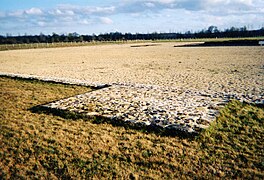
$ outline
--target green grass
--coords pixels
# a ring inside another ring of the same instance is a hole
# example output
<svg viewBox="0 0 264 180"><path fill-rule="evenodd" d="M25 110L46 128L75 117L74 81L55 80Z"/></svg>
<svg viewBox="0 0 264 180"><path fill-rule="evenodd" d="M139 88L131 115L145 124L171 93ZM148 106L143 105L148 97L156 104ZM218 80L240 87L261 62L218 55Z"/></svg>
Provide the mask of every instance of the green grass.
<svg viewBox="0 0 264 180"><path fill-rule="evenodd" d="M0 77L0 86L0 179L39 179L43 178L54 179L83 179L87 178L102 179L116 178L121 179L203 179L216 179L220 178L227 179L239 178L244 179L264 179L264 152L263 148L264 130L264 109L234 101L221 110L220 115L210 128L204 131L198 136L194 138L186 138L175 136L167 136L152 132L138 130L120 126L114 126L104 121L95 123L92 119L65 119L59 116L43 113L31 113L30 108L63 98L86 92L92 90L85 87L47 83L36 81L29 81Z"/></svg>
<svg viewBox="0 0 264 180"><path fill-rule="evenodd" d="M199 139L201 150L205 150L206 154L204 154L207 162L213 164L217 164L217 169L213 167L213 170L219 173L229 172L234 177L247 175L248 177L263 178L264 162L264 145L263 141L264 137L264 113L263 109L246 104L243 104L237 101L233 101L226 106L221 112L220 117L213 123L211 127L201 134Z"/></svg>

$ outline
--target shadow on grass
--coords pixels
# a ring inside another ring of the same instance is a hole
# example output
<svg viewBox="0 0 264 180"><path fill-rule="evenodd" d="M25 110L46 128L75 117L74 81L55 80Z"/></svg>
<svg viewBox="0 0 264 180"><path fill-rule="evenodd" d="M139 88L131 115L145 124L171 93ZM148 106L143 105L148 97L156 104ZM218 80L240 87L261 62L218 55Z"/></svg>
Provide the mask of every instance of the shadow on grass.
<svg viewBox="0 0 264 180"><path fill-rule="evenodd" d="M152 133L160 136L164 136L184 138L194 139L198 134L199 133L189 133L185 131L176 129L167 129L154 125L149 125L149 126L142 124L138 123L124 122L123 120L115 118L108 118L100 116L89 116L85 114L78 113L67 110L63 110L59 109L46 107L42 105L38 105L33 107L29 109L32 113L37 113L41 114L43 113L48 115L51 114L53 115L62 117L69 120L76 120L81 119L86 120L94 124L103 124L105 123L110 124L115 127L123 127L126 129L130 129L149 134L150 133Z"/></svg>
<svg viewBox="0 0 264 180"><path fill-rule="evenodd" d="M264 109L264 104L262 103L250 103L252 104L248 103L244 103L247 105L250 105L255 107Z"/></svg>

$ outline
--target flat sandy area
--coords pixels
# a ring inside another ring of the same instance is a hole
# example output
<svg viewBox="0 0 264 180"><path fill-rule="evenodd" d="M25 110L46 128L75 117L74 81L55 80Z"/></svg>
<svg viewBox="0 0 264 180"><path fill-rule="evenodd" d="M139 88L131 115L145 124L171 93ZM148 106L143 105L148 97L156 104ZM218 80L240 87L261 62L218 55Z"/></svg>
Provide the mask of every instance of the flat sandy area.
<svg viewBox="0 0 264 180"><path fill-rule="evenodd" d="M44 49L17 50L0 52L0 73L13 73L53 77L56 78L69 78L109 84L124 83L133 83L173 87L177 87L207 91L250 94L257 95L263 95L264 79L264 47L174 47L175 43L155 43L155 46L137 47L131 47L131 44L119 45L107 45L79 47Z"/></svg>

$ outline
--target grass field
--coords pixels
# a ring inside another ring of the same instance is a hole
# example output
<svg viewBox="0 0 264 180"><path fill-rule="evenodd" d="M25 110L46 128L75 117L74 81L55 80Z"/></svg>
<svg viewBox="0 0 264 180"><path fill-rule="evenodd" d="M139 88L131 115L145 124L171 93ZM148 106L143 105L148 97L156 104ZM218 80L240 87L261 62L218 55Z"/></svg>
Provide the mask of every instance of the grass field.
<svg viewBox="0 0 264 180"><path fill-rule="evenodd" d="M136 43L140 43L153 42L150 40L132 40L130 41L102 41L84 42L65 42L47 43L38 43L20 44L0 44L0 51L13 50L26 49L30 49L47 48L52 48L69 47L88 46L102 45L117 44L125 44Z"/></svg>
<svg viewBox="0 0 264 180"><path fill-rule="evenodd" d="M219 42L233 40L233 41L240 40L263 40L264 38L264 37L251 37L247 38L214 38L194 39L175 39L155 40L139 40L119 41L104 41L84 42L66 42L46 43L39 43L19 44L0 44L0 51L12 50L25 49L49 48L69 47L86 46L102 45L113 44L125 44L140 43L144 43L173 42L187 42L185 43L194 42L212 42L210 41Z"/></svg>
<svg viewBox="0 0 264 180"><path fill-rule="evenodd" d="M63 42L59 43L39 43L21 44L4 44L0 45L0 51L10 50L25 49L29 49L46 48L50 48L67 47L85 46L101 45L102 44L113 44L113 42L103 42L105 43L99 42Z"/></svg>
<svg viewBox="0 0 264 180"><path fill-rule="evenodd" d="M50 114L32 113L29 109L35 106L92 90L86 87L55 84L36 81L29 81L0 77L0 179L38 179L42 178L55 179L74 179L83 178L106 179L112 178L135 179L180 179L184 178L193 179L199 178L210 179L227 178L264 179L264 109L234 101L229 103L221 112L217 120L210 128L193 138L186 138L175 136L168 136L143 130L137 130L86 119L66 119Z"/></svg>

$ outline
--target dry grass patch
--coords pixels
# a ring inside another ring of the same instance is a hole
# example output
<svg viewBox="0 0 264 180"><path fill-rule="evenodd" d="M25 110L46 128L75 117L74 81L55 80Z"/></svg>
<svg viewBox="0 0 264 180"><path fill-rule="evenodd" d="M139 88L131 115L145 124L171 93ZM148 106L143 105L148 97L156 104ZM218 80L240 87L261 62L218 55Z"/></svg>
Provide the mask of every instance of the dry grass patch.
<svg viewBox="0 0 264 180"><path fill-rule="evenodd" d="M166 136L144 130L144 132L120 126L116 126L106 123L95 123L87 119L67 119L49 114L40 114L32 113L29 109L37 105L89 91L89 88L77 86L70 86L32 81L17 80L6 78L0 78L0 154L0 179L12 179L41 178L62 179L88 178L103 179L114 178L135 179L186 178L190 179L197 178L257 178L262 179L264 166L263 151L263 125L264 113L263 109L235 102L230 103L221 113L221 115L213 126L194 139Z"/></svg>

